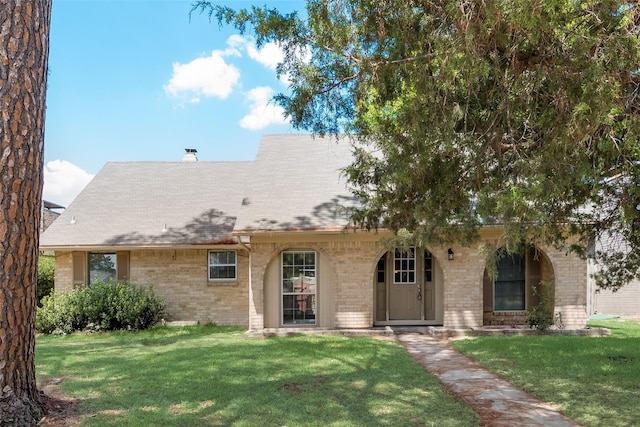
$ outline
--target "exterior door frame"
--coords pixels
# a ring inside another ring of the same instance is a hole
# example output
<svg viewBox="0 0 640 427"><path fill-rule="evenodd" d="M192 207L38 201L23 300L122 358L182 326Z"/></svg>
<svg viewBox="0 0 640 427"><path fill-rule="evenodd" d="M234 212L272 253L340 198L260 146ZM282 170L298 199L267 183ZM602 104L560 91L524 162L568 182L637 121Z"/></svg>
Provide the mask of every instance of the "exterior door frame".
<svg viewBox="0 0 640 427"><path fill-rule="evenodd" d="M400 285L393 283L394 263L394 251L388 251L382 254L377 262L373 280L374 302L374 325L382 326L417 325L441 325L443 321L438 319L438 304L442 305L440 294L436 280L437 260L427 251L422 248L416 247L416 284ZM418 282L420 286L420 292L422 296L421 303L420 317L416 319L406 319L390 320L390 314L391 291L393 286L411 286L418 294ZM429 289L433 313L432 319L426 319L427 305L427 285ZM426 282L427 271L425 267L426 259L425 254L429 254L430 265L428 270L432 281ZM384 283L378 281L384 276ZM380 269L384 264L384 274ZM384 307L384 315L381 308Z"/></svg>

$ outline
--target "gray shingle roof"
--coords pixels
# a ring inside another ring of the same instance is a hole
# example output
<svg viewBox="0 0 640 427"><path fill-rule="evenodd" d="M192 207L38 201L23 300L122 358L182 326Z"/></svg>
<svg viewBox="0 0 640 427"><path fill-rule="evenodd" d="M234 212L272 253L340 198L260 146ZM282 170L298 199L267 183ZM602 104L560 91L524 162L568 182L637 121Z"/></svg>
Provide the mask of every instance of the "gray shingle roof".
<svg viewBox="0 0 640 427"><path fill-rule="evenodd" d="M53 248L83 246L147 246L206 244L230 239L235 220L243 199L242 190L249 181L251 162L126 162L106 164L103 168L64 212L47 230L41 238L41 248Z"/></svg>
<svg viewBox="0 0 640 427"><path fill-rule="evenodd" d="M309 135L271 135L263 137L255 162L136 162L108 163L41 237L41 248L46 249L89 247L200 245L231 242L235 235L268 231L342 230L348 223L344 207L353 205L355 200L347 190L340 170L352 160L349 142L326 138L313 138Z"/></svg>
<svg viewBox="0 0 640 427"><path fill-rule="evenodd" d="M345 185L346 179L341 176L340 170L349 164L352 158L350 146L346 140L337 141L332 138L313 138L309 135L271 135L263 136L254 165L250 187L237 220L234 233L239 234L246 232L295 230L340 229L349 224L343 206L352 206L355 201Z"/></svg>

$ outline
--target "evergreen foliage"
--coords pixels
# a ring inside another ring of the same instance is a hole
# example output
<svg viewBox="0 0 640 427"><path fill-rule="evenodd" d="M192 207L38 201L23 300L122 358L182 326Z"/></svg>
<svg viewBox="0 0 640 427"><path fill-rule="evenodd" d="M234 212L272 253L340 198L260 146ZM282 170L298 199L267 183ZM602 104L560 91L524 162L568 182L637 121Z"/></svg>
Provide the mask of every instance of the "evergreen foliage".
<svg viewBox="0 0 640 427"><path fill-rule="evenodd" d="M43 298L48 295L54 290L55 268L55 258L41 255L38 259L37 288L37 304L40 305Z"/></svg>
<svg viewBox="0 0 640 427"><path fill-rule="evenodd" d="M608 0L491 1L355 0L307 0L306 14L285 14L268 7L237 10L199 0L193 8L219 23L253 35L259 45L275 41L287 54L277 70L290 81L289 91L274 97L291 119L294 127L321 135L339 133L351 139L356 160L344 171L362 206L352 212L353 223L366 229L389 228L397 233L399 242L430 246L457 241L467 245L477 241L479 227L500 222L505 227L497 247L520 247L522 242L554 244L587 256L595 241L604 240L612 244L597 254L605 266L597 278L601 287L616 289L638 276L640 263L640 135L638 7L634 3Z"/></svg>
<svg viewBox="0 0 640 427"><path fill-rule="evenodd" d="M69 333L87 328L98 330L146 329L152 326L162 318L165 306L165 302L154 294L153 289L140 287L127 283L109 283L97 282L90 286L77 288L66 293L58 294L54 292L42 299L42 306L36 310L36 331L43 333Z"/></svg>

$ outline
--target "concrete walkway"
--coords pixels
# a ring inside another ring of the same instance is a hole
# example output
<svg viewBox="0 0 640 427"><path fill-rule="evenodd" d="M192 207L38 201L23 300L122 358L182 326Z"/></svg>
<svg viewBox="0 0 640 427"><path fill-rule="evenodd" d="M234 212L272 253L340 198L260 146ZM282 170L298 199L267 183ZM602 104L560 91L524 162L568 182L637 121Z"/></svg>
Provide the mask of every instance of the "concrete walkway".
<svg viewBox="0 0 640 427"><path fill-rule="evenodd" d="M579 425L559 412L550 405L540 401L478 365L477 363L430 336L412 333L402 333L397 335L397 339L403 344L414 359L440 380L449 391L472 407L481 417L483 426L500 427L526 426L531 427L575 427Z"/></svg>

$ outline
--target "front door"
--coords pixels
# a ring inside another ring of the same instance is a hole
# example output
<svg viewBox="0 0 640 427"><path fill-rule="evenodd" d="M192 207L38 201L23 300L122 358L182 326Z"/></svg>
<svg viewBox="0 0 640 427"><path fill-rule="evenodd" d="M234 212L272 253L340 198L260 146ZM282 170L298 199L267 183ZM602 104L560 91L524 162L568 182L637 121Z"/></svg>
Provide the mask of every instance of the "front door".
<svg viewBox="0 0 640 427"><path fill-rule="evenodd" d="M435 308L436 300L432 253L414 248L410 248L406 250L397 249L384 255L379 261L376 278L376 324L436 324L436 312Z"/></svg>
<svg viewBox="0 0 640 427"><path fill-rule="evenodd" d="M418 277L417 271L416 248L410 248L407 250L395 249L392 259L393 264L392 279L389 288L389 320L420 320L422 316L422 298L421 281Z"/></svg>
<svg viewBox="0 0 640 427"><path fill-rule="evenodd" d="M389 303L389 320L422 320L422 293L420 283L419 285L391 283Z"/></svg>

